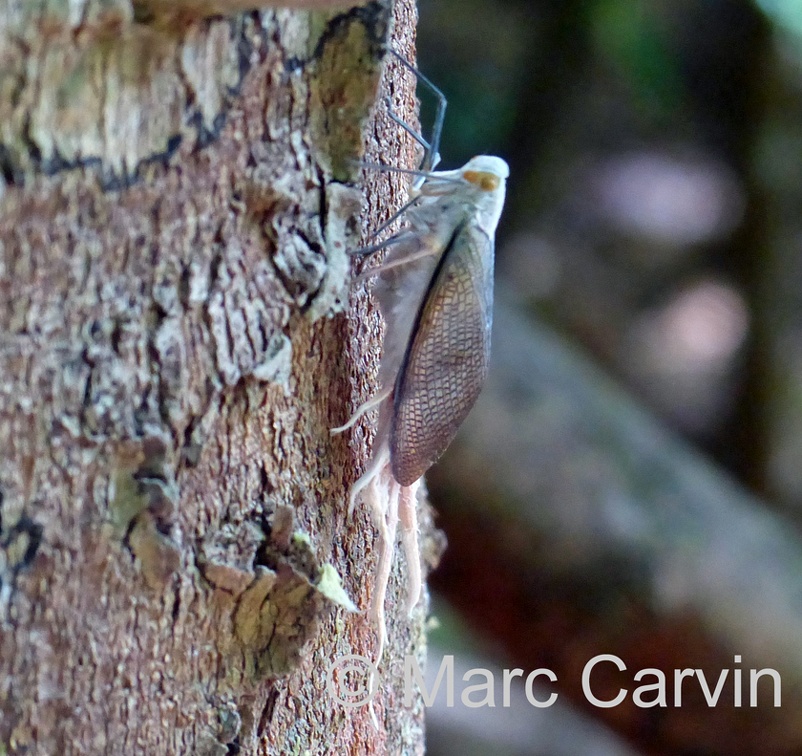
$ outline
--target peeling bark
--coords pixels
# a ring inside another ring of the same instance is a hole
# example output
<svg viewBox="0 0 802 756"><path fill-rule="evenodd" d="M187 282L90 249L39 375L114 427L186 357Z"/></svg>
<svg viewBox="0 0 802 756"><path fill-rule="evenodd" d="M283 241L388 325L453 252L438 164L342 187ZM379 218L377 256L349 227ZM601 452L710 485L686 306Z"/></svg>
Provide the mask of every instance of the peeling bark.
<svg viewBox="0 0 802 756"><path fill-rule="evenodd" d="M0 560L0 750L10 753L205 753L372 752L422 752L422 704L404 705L398 672L404 654L424 654L423 606L409 619L401 610L405 565L399 560L391 584L388 652L373 727L367 709L343 709L326 694L326 668L338 654L373 655L376 637L364 613L372 592L375 532L365 511L346 519L346 494L370 450L366 425L343 438L328 435L373 389L381 324L366 294L356 292L349 317L349 250L359 245L361 226L372 227L403 201L403 180L369 175L363 191L356 164L367 133L367 159L410 166L415 151L381 111L373 116L392 11L387 0L330 13L272 10L205 19L142 17L130 2L6 3L1 34L0 161L5 182L0 197ZM412 118L412 78L395 68L383 85L400 112ZM394 45L409 52L415 6L401 1L394 10ZM430 565L438 549L430 539Z"/></svg>

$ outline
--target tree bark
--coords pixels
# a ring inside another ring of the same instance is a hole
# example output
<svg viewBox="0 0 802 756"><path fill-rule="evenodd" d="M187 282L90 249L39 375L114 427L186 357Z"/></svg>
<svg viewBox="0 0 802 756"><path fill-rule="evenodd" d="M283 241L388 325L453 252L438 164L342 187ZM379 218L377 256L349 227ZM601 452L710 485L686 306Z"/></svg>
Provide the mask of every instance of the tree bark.
<svg viewBox="0 0 802 756"><path fill-rule="evenodd" d="M264 10L228 16L161 16L159 3L98 2L7 3L1 22L0 164L4 181L0 213L0 751L10 753L421 753L422 704L404 704L397 669L404 654L424 654L423 605L409 619L401 613L404 563L396 564L389 592L387 664L374 710L341 708L326 687L328 666L342 654L374 655L375 633L364 613L372 593L375 532L365 511L347 520L346 492L369 454L369 434L329 435L374 388L381 326L369 299L361 293L348 317L350 266L347 252L360 244L360 204L367 203L361 226L372 227L403 200L403 180L369 175L364 193L357 187L364 126L377 97L390 22L396 48L410 55L415 4L377 0L339 11ZM368 127L367 159L410 166L415 152L380 109ZM412 118L413 78L398 70L384 87L399 113Z"/></svg>

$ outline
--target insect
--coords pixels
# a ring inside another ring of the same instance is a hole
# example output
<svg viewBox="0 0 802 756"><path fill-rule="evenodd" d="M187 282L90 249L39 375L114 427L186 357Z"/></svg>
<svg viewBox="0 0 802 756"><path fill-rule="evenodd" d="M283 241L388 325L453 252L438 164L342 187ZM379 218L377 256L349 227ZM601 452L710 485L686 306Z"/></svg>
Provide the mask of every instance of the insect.
<svg viewBox="0 0 802 756"><path fill-rule="evenodd" d="M386 323L379 374L381 389L357 410L348 422L331 433L346 431L368 410L378 408L379 415L371 462L349 492L349 516L360 495L369 507L379 534L379 559L371 611L379 637L378 659L382 654L385 639L384 602L399 521L409 571L407 605L410 611L420 598L421 582L416 510L418 481L448 446L479 395L487 374L492 320L494 235L503 207L508 166L500 157L476 156L460 169L448 171L433 171L439 159L438 148L446 101L441 92L400 55L394 55L437 95L439 105L430 144L390 111L391 117L425 148L420 171L389 168L416 176L410 188L410 200L381 230L401 216L405 227L382 242L358 251L365 255L388 249L383 262L357 277L357 281L379 275L373 290Z"/></svg>

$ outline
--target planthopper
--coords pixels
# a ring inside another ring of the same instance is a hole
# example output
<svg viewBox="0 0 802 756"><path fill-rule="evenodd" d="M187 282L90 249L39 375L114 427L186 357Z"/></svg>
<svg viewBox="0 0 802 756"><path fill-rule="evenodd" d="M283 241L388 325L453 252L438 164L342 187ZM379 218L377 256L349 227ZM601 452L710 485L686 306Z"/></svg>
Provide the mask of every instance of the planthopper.
<svg viewBox="0 0 802 756"><path fill-rule="evenodd" d="M380 389L342 427L331 429L334 434L352 427L365 412L377 407L378 419L372 457L363 475L354 484L349 495L349 515L360 498L368 505L379 534L379 557L371 611L378 633L378 659L382 654L385 637L384 602L399 521L409 569L408 604L410 611L420 597L421 585L416 502L419 480L447 448L478 397L488 372L493 300L494 237L504 202L508 165L502 158L483 155L472 158L461 169L433 171L439 159L438 149L446 102L441 92L402 57L392 53L437 95L439 105L430 144L390 111L392 119L411 134L425 149L420 171L410 171L384 166L375 167L413 175L409 201L377 234L398 217L404 222L400 231L356 254L371 254L387 249L384 261L357 277L356 281L377 277L373 290L386 324L379 374Z"/></svg>

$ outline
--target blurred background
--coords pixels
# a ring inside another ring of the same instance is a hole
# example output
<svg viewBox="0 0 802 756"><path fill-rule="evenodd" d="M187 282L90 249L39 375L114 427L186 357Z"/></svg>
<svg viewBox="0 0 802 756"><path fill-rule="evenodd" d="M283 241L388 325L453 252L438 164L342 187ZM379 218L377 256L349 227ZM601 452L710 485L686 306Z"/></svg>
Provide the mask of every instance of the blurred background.
<svg viewBox="0 0 802 756"><path fill-rule="evenodd" d="M431 582L439 628L433 632L429 664L436 669L443 654L454 654L458 665L552 669L560 705L536 710L519 690L517 705L478 708L434 706L427 721L429 754L802 754L802 172L802 2L798 0L419 0L418 65L448 96L441 168L455 168L477 153L502 155L511 165L506 209L497 235L495 349L487 389L447 455L427 476L439 526L450 544ZM775 668L782 677L782 706L776 707L769 681L761 679L754 702L735 705L732 671L713 707L699 683L686 679L676 706L673 669L702 669L713 688L723 669L742 668L745 692L750 669ZM616 654L628 668L599 667L595 693L610 699L623 687L631 692L619 707L594 708L581 689L582 666L596 654ZM644 667L666 671L668 706L637 706L632 702L633 675ZM431 122L431 103L421 89L423 129Z"/></svg>

